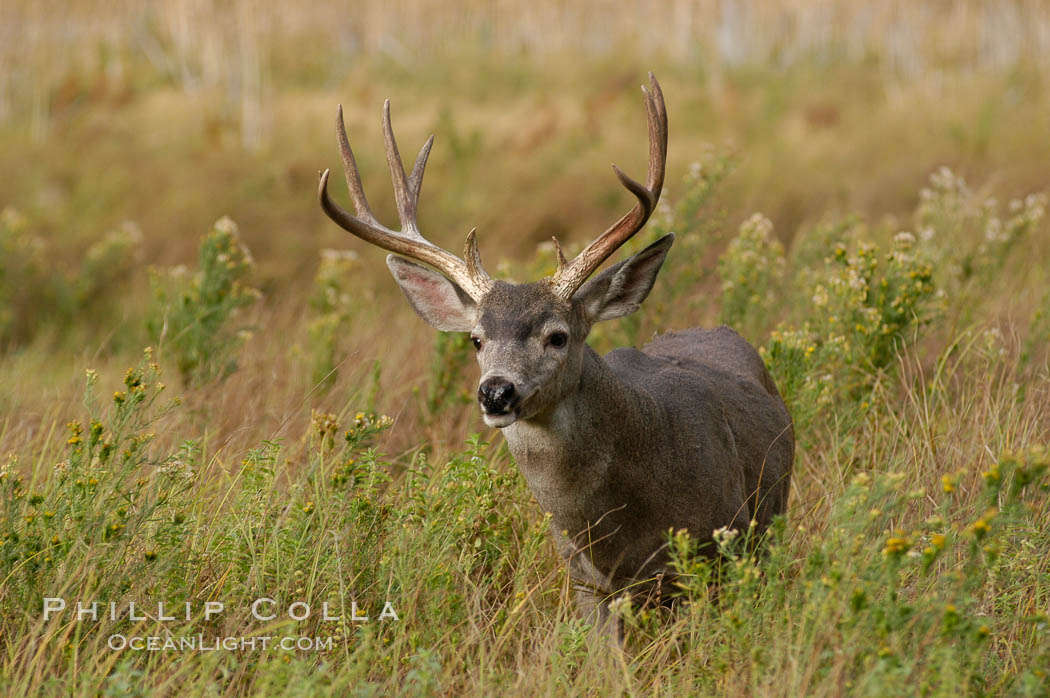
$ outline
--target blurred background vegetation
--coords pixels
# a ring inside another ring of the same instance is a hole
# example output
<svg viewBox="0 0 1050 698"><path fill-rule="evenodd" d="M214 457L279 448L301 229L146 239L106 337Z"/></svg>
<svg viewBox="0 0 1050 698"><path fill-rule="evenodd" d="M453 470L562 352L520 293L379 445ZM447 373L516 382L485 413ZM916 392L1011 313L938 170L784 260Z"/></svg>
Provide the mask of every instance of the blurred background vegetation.
<svg viewBox="0 0 1050 698"><path fill-rule="evenodd" d="M263 293L251 319L247 371L224 389L231 402L201 404L207 422L251 440L282 425L319 375L289 365L295 353L326 342L351 387L372 370L373 357L389 356L381 379L389 409L405 404L426 366L433 335L402 304L379 253L350 238L325 219L313 201L317 172L338 163L332 125L336 104L342 103L371 201L386 221L394 216L379 127L381 103L389 96L402 148L409 152L431 132L438 136L422 201L421 224L435 242L458 250L466 230L478 226L483 256L512 276L541 268L550 252L536 249L554 234L571 246L583 244L630 205L607 164L639 173L646 159L644 116L637 87L652 69L665 86L671 129L667 202L682 194L683 176L697 163L727 168L709 212L714 226L730 229L759 210L786 245L805 227L845 213L880 221L906 217L932 170L946 164L989 197L1036 190L1045 186L1050 106L1046 88L1050 35L1046 2L637 2L320 2L299 6L241 1L103 2L7 2L0 11L0 207L20 232L6 252L1 408L20 433L40 427L86 361L100 367L147 342L152 276L193 264L201 237L225 214L235 221L255 263L249 284ZM328 248L346 250L344 328L323 338L298 326ZM673 320L675 325L715 321L719 309L699 303ZM235 403L246 400L269 404L245 425ZM13 269L12 254L27 260Z"/></svg>

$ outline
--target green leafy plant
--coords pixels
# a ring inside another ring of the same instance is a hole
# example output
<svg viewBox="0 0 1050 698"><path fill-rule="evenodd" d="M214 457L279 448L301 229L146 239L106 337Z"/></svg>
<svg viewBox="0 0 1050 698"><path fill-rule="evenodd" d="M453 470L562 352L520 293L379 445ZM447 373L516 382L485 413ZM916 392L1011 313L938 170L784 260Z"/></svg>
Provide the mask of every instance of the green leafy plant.
<svg viewBox="0 0 1050 698"><path fill-rule="evenodd" d="M823 269L809 270L797 280L807 284L800 295L810 312L800 326L782 323L760 349L795 419L797 429L803 432L819 411L847 403L866 410L881 372L889 368L897 352L913 339L915 331L929 323L938 311L931 267L915 244L915 237L905 231L895 236L889 250L883 253L874 243L858 242L851 254L844 240L834 244L831 255L824 260Z"/></svg>
<svg viewBox="0 0 1050 698"><path fill-rule="evenodd" d="M148 321L148 329L161 352L171 352L184 380L200 383L223 377L236 369L238 348L248 337L247 327L233 324L237 311L255 303L260 296L260 292L244 283L254 265L251 255L241 241L236 224L231 219L223 217L201 241L199 252L199 270L191 277L183 268L152 273L155 306Z"/></svg>
<svg viewBox="0 0 1050 698"><path fill-rule="evenodd" d="M16 209L9 207L0 212L0 345L17 346L29 343L44 328L60 333L71 330L74 318L87 325L104 321L112 315L119 291L126 289L136 270L141 252L141 232L134 223L126 223L73 255L61 255L47 237L33 232L31 222Z"/></svg>
<svg viewBox="0 0 1050 698"><path fill-rule="evenodd" d="M474 355L474 350L467 333L453 333L439 332L435 341L426 390L423 400L425 414L430 422L453 406L469 404L472 398L467 391L464 374Z"/></svg>
<svg viewBox="0 0 1050 698"><path fill-rule="evenodd" d="M773 308L776 293L782 283L785 271L785 260L783 247L773 234L773 223L760 214L755 214L742 224L736 237L732 240L719 260L718 267L722 280L722 299L721 318L723 322L735 328L747 337L754 338L756 332L766 324L767 312Z"/></svg>
<svg viewBox="0 0 1050 698"><path fill-rule="evenodd" d="M355 304L352 286L356 278L359 265L356 252L326 249L321 251L321 259L309 300L312 315L307 326L309 353L313 365L311 379L314 386L328 387L336 380L339 361L339 348L341 339L349 333L351 320L355 311L363 304L360 297Z"/></svg>
<svg viewBox="0 0 1050 698"><path fill-rule="evenodd" d="M27 220L16 210L9 207L0 212L0 339L4 344L25 342L37 331L38 311L40 307L61 307L61 289L56 283L54 275L48 273L44 240L29 230Z"/></svg>

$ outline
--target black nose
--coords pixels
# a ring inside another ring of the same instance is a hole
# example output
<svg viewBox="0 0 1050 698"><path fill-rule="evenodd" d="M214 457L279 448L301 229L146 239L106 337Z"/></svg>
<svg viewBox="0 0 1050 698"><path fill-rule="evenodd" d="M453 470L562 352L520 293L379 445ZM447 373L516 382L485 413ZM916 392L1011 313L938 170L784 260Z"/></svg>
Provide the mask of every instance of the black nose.
<svg viewBox="0 0 1050 698"><path fill-rule="evenodd" d="M482 382L478 391L478 400L485 412L491 414L501 414L507 412L515 401L516 395L514 385L503 377L490 377Z"/></svg>

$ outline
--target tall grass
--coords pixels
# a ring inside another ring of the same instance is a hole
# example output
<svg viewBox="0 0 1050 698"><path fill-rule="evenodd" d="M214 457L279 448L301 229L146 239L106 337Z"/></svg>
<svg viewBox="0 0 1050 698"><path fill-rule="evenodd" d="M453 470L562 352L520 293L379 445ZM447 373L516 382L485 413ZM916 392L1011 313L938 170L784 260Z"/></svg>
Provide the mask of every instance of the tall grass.
<svg viewBox="0 0 1050 698"><path fill-rule="evenodd" d="M390 456L384 436L397 422L364 406L377 398L360 391L335 411L314 410L304 429L239 448L213 441L216 431L191 432L151 350L115 384L89 369L81 406L9 456L1 475L3 686L14 693L388 694L475 693L837 694L974 693L1040 695L1049 689L1046 552L1050 527L1046 402L1050 395L1045 344L1034 359L985 318L997 295L1033 280L1008 272L1035 255L1045 260L1043 199L1038 194L1007 208L1024 224L989 274L978 277L953 261L988 254L987 226L966 228L966 216L940 218L935 233L917 236L855 221L800 234L787 251L770 243L769 221L753 216L721 251L722 311L751 331L795 415L800 447L788 516L779 520L759 557L725 534L719 562L697 557L686 532L667 532L680 574L681 601L673 611L615 603L628 628L625 651L607 646L574 616L567 579L548 538L546 525L496 434L469 436L438 410L465 375L455 347L442 338L419 409L428 427L461 444L420 443ZM708 254L702 245L672 255L656 309L693 289L687 270ZM938 196L967 211L975 196L950 173L937 173L915 216L926 222ZM690 234L690 207L675 207L664 223ZM178 649L186 640L235 643L225 650ZM223 391L236 376L206 378L203 396ZM77 615L77 602L101 602L99 616ZM316 341L313 319L304 317L297 332ZM215 232L201 238L202 260L216 244ZM332 282L322 273L316 294L328 298ZM156 652L124 647L132 642L155 642ZM939 246L939 235L953 235L954 246ZM967 292L979 277L985 295Z"/></svg>

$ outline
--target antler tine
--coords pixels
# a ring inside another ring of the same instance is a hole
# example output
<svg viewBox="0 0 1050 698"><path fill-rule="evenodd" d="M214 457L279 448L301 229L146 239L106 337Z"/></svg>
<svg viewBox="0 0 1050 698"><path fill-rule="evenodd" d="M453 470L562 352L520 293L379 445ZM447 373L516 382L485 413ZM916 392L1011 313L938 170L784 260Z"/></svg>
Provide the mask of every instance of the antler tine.
<svg viewBox="0 0 1050 698"><path fill-rule="evenodd" d="M647 186L654 194L654 207L661 193L665 175L666 157L668 142L667 120L666 109L661 88L654 75L650 72L650 90L642 89L646 96L646 103L649 128L650 148L650 160L647 175Z"/></svg>
<svg viewBox="0 0 1050 698"><path fill-rule="evenodd" d="M371 223L377 223L368 203L361 181L355 158L346 133L342 105L340 104L337 109L336 130L347 187L355 208L359 217Z"/></svg>
<svg viewBox="0 0 1050 698"><path fill-rule="evenodd" d="M390 123L388 99L384 106L384 132L388 165L391 173L402 231L394 231L380 224L370 209L344 125L341 105L337 113L336 130L349 192L357 214L353 215L331 200L326 189L330 173L327 169L321 174L318 191L320 205L327 215L342 228L371 244L394 253L403 255L432 266L458 285L475 300L479 301L491 287L492 281L481 265L474 230L467 237L468 263L425 239L418 230L417 216L418 200L425 168L433 142L433 135L424 144L407 179Z"/></svg>
<svg viewBox="0 0 1050 698"><path fill-rule="evenodd" d="M464 251L464 258L468 273L473 277L490 278L483 267L477 243L476 234L476 229L472 229L468 234L465 242Z"/></svg>
<svg viewBox="0 0 1050 698"><path fill-rule="evenodd" d="M621 246L642 228L654 211L661 193L665 174L667 143L667 116L661 89L654 75L649 73L650 84L648 90L642 85L647 115L649 143L649 161L647 175L647 182L644 186L627 175L614 164L613 169L619 180L638 199L635 206L589 245L567 265L559 264L559 270L548 280L556 294L566 299L570 298L594 271Z"/></svg>
<svg viewBox="0 0 1050 698"><path fill-rule="evenodd" d="M418 202L424 173L429 156L435 138L431 134L418 155L408 182L410 194L415 202L418 215Z"/></svg>
<svg viewBox="0 0 1050 698"><path fill-rule="evenodd" d="M383 114L383 126L386 151L386 157L391 174L397 208L402 225L403 231L411 235L420 236L416 216L416 208L417 202L413 194L413 188L409 185L391 124L390 113L390 102L388 98L384 103ZM423 151L429 151L428 146L424 145ZM419 157L423 158L425 153L421 152ZM417 166L420 164L417 158Z"/></svg>

